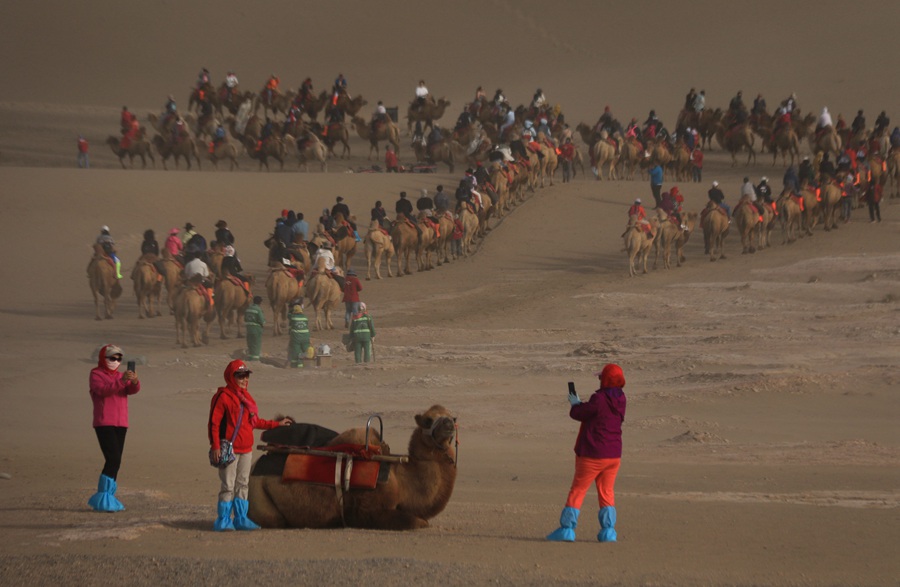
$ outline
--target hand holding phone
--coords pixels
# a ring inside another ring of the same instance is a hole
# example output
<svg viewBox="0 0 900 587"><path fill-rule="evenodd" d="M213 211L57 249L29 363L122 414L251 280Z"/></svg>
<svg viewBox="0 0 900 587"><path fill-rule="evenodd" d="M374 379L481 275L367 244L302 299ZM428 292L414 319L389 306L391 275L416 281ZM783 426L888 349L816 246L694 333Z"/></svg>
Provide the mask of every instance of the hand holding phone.
<svg viewBox="0 0 900 587"><path fill-rule="evenodd" d="M136 372L136 362L132 360L127 362L127 365L126 369L127 371Z"/></svg>
<svg viewBox="0 0 900 587"><path fill-rule="evenodd" d="M577 395L574 382L570 381L568 383L568 393L571 395Z"/></svg>

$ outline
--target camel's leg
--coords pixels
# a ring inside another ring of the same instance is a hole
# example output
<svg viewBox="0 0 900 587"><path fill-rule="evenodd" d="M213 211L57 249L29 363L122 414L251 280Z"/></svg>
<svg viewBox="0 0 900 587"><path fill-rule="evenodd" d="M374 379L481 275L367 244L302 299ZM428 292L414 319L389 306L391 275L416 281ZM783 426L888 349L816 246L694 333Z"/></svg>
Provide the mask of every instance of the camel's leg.
<svg viewBox="0 0 900 587"><path fill-rule="evenodd" d="M102 320L100 313L100 297L96 289L92 288L92 293L94 298L95 306L95 320ZM105 299L104 301L104 308L105 306Z"/></svg>
<svg viewBox="0 0 900 587"><path fill-rule="evenodd" d="M228 338L226 334L225 327L225 322L227 317L223 311L219 310L218 313L218 321L220 328L220 338L224 340Z"/></svg>

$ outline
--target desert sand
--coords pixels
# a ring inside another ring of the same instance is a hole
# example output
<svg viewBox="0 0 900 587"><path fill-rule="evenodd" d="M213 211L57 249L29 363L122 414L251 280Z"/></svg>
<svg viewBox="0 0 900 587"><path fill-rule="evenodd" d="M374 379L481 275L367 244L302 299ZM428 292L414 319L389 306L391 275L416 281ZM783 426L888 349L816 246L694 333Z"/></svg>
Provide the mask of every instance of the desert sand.
<svg viewBox="0 0 900 587"><path fill-rule="evenodd" d="M526 103L537 86L575 122L594 122L608 103L619 120L644 119L652 107L671 127L688 88L706 89L708 107L724 107L739 88L748 102L762 92L771 107L794 91L804 111L866 112L870 126L881 109L896 117L899 80L890 68L890 44L900 7L881 3L800 2L633 4L506 2L265 3L213 2L52 2L9 4L0 20L0 249L6 252L0 296L4 335L0 344L0 584L220 584L224 583L518 585L896 585L900 579L900 404L898 200L882 201L883 223L871 224L861 208L847 225L784 246L776 230L772 248L743 256L734 230L726 241L726 258L710 264L698 230L686 246L686 265L630 278L620 236L633 198L651 199L647 180L600 182L585 177L539 190L492 230L474 255L428 272L364 283L363 295L377 324L376 362L359 367L339 345L342 329L313 333L313 341L335 347L333 368L282 369L287 341L268 328L250 385L265 417L279 413L339 430L363 425L368 414L383 414L387 442L404 448L416 413L440 402L460 418L459 474L452 500L427 530L404 533L351 530L269 530L221 535L211 531L219 480L206 461L208 404L228 361L242 353L243 341L212 330L209 346L178 348L171 315L140 320L129 279L112 320L97 321L84 271L101 224L110 226L128 275L147 227L163 240L168 229L191 222L210 238L217 220L227 219L246 270L264 281L266 252L262 244L283 207L314 217L339 194L363 220L377 198L391 210L399 192L456 185L458 174L346 174L369 163L357 137L351 161L331 160L328 173L261 172L243 155L240 171L122 170L103 140L118 133L118 111L158 112L170 92L183 109L198 69L208 66L216 84L233 68L246 88L257 90L273 71L291 88L310 75L319 91L342 71L371 107L379 99L404 111L419 78L453 103L442 123L449 126L477 86L503 89L513 104ZM621 471L617 482L618 544L597 543L596 492L587 495L575 544L548 543L570 484L577 424L568 418L565 381L574 381L583 398L597 385L591 374L610 361L624 367L628 400ZM130 428L118 484L126 512L105 516L87 508L103 461L91 425L87 378L100 345L113 341L138 360L143 390L130 401ZM757 165L733 167L719 147L707 155L703 183L679 184L688 210L699 211L713 179L735 204L742 178L766 175L779 187L785 167L762 154ZM82 133L91 143L91 170L75 169L75 138ZM405 132L400 161L412 162Z"/></svg>

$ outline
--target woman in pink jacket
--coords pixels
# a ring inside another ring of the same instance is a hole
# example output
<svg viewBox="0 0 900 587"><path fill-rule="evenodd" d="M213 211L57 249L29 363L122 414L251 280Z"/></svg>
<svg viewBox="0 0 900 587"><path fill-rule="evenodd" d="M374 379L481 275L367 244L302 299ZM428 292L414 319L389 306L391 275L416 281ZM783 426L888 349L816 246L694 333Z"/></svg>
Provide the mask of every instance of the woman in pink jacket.
<svg viewBox="0 0 900 587"><path fill-rule="evenodd" d="M93 404L93 426L105 460L105 464L99 479L97 492L89 499L88 504L95 510L105 512L114 512L126 509L115 496L117 488L117 474L119 470L128 426L128 396L140 392L140 383L133 371L118 372L124 354L119 346L107 345L101 349L98 359L98 366L91 370L89 381L89 389Z"/></svg>
<svg viewBox="0 0 900 587"><path fill-rule="evenodd" d="M224 374L226 386L218 389L211 402L208 431L212 460L220 461L223 439L233 443L234 460L226 466L218 468L221 486L218 498L217 518L214 524L214 530L254 530L260 527L247 517L248 507L248 486L252 460L252 450L254 439L253 429L267 430L292 424L294 420L287 418L277 421L258 418L258 406L247 389L251 372L241 360L233 360L226 368Z"/></svg>

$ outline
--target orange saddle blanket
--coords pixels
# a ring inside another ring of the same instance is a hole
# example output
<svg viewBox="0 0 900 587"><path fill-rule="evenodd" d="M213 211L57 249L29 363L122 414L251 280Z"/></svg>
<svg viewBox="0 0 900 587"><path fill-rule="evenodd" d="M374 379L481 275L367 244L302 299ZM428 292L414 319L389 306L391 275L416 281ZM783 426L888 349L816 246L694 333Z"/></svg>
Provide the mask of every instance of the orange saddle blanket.
<svg viewBox="0 0 900 587"><path fill-rule="evenodd" d="M368 451L361 445L345 444L319 448L316 451L335 451L335 456L327 456L307 454L291 454L287 457L282 477L282 482L305 482L333 486L337 485L354 489L374 489L379 481L385 482L390 464L378 461L367 460L367 455L380 454L380 448L373 445L368 446Z"/></svg>

